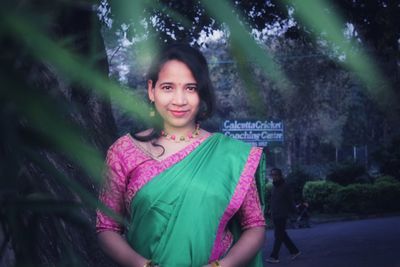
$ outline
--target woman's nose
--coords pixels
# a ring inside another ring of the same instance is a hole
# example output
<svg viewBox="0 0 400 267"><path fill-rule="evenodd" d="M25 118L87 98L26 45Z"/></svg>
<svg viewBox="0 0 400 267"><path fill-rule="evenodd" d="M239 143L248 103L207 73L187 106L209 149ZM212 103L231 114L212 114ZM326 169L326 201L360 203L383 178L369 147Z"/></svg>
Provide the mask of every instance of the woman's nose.
<svg viewBox="0 0 400 267"><path fill-rule="evenodd" d="M187 104L187 97L184 90L182 89L179 89L175 90L173 101L173 104L178 105L183 105Z"/></svg>

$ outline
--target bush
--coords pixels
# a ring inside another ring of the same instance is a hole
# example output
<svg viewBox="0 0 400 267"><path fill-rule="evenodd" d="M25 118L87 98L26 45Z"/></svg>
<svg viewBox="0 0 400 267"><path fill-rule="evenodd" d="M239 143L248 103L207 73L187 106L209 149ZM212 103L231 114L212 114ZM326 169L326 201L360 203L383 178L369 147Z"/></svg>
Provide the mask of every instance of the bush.
<svg viewBox="0 0 400 267"><path fill-rule="evenodd" d="M330 173L326 176L326 180L339 184L343 186L350 185L350 184L367 182L371 181L366 171L365 167L359 164L355 163L344 163L342 164L337 164L332 167Z"/></svg>
<svg viewBox="0 0 400 267"><path fill-rule="evenodd" d="M377 196L376 200L376 204L380 212L387 212L400 211L400 183L395 178L391 177L396 182L390 182L383 180L376 182L373 186L374 191L376 196ZM391 176L386 176L389 177Z"/></svg>
<svg viewBox="0 0 400 267"><path fill-rule="evenodd" d="M398 184L400 183L397 179L392 176L382 176L378 177L375 181L375 183L385 183Z"/></svg>
<svg viewBox="0 0 400 267"><path fill-rule="evenodd" d="M345 186L341 186L335 183L324 181L319 181L307 182L304 187L303 192L304 199L310 204L310 208L317 211L326 213L337 212L346 212L362 214L400 211L400 183L394 178L389 176L385 176L377 179L374 184L353 184Z"/></svg>
<svg viewBox="0 0 400 267"><path fill-rule="evenodd" d="M323 181L312 181L308 182L304 185L303 192L303 196L305 200L309 203L310 209L315 210L321 212L332 212L336 211L336 204L333 200L336 194L341 187L341 186L335 183Z"/></svg>
<svg viewBox="0 0 400 267"><path fill-rule="evenodd" d="M296 203L301 201L303 197L303 188L306 182L310 181L315 180L313 177L302 169L298 168L296 168L286 176L286 180L290 186L293 191L293 198Z"/></svg>
<svg viewBox="0 0 400 267"><path fill-rule="evenodd" d="M363 214L376 212L379 211L378 202L377 204L376 200L378 196L372 185L368 184L352 184L339 189L333 201L336 205L340 211L344 212L359 213Z"/></svg>
<svg viewBox="0 0 400 267"><path fill-rule="evenodd" d="M395 136L392 140L387 146L382 147L377 151L373 155L375 161L377 161L380 167L380 172L384 174L393 176L398 180L400 180L400 167L399 169L400 163L400 136Z"/></svg>

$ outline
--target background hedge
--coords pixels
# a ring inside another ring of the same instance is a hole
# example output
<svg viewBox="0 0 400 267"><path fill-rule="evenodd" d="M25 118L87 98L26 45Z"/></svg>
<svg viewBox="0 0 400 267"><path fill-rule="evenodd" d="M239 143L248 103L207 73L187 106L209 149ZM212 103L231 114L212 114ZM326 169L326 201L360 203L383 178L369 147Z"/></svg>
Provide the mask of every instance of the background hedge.
<svg viewBox="0 0 400 267"><path fill-rule="evenodd" d="M352 184L344 186L328 181L315 181L307 182L303 189L303 197L310 205L311 210L324 213L341 212L348 212L360 214L400 211L400 183L395 178L388 176L383 176L385 177L377 178L373 183L363 184Z"/></svg>

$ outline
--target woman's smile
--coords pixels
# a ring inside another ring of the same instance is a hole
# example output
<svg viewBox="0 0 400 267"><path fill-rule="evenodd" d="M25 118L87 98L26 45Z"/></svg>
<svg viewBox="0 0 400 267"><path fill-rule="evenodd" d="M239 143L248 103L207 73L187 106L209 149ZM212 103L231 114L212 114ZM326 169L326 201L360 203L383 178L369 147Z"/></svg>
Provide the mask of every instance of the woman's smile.
<svg viewBox="0 0 400 267"><path fill-rule="evenodd" d="M189 110L169 110L169 111L174 117L178 118L185 117L185 115L189 113Z"/></svg>

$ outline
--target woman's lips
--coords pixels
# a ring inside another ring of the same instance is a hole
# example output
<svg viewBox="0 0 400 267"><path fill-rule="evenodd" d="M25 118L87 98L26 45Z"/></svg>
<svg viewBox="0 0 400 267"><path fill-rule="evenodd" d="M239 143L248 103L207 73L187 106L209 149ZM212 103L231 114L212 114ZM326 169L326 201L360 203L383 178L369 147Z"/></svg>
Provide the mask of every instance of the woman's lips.
<svg viewBox="0 0 400 267"><path fill-rule="evenodd" d="M188 112L187 110L183 111L175 110L170 110L170 113L175 117L179 117L177 118L184 117Z"/></svg>

